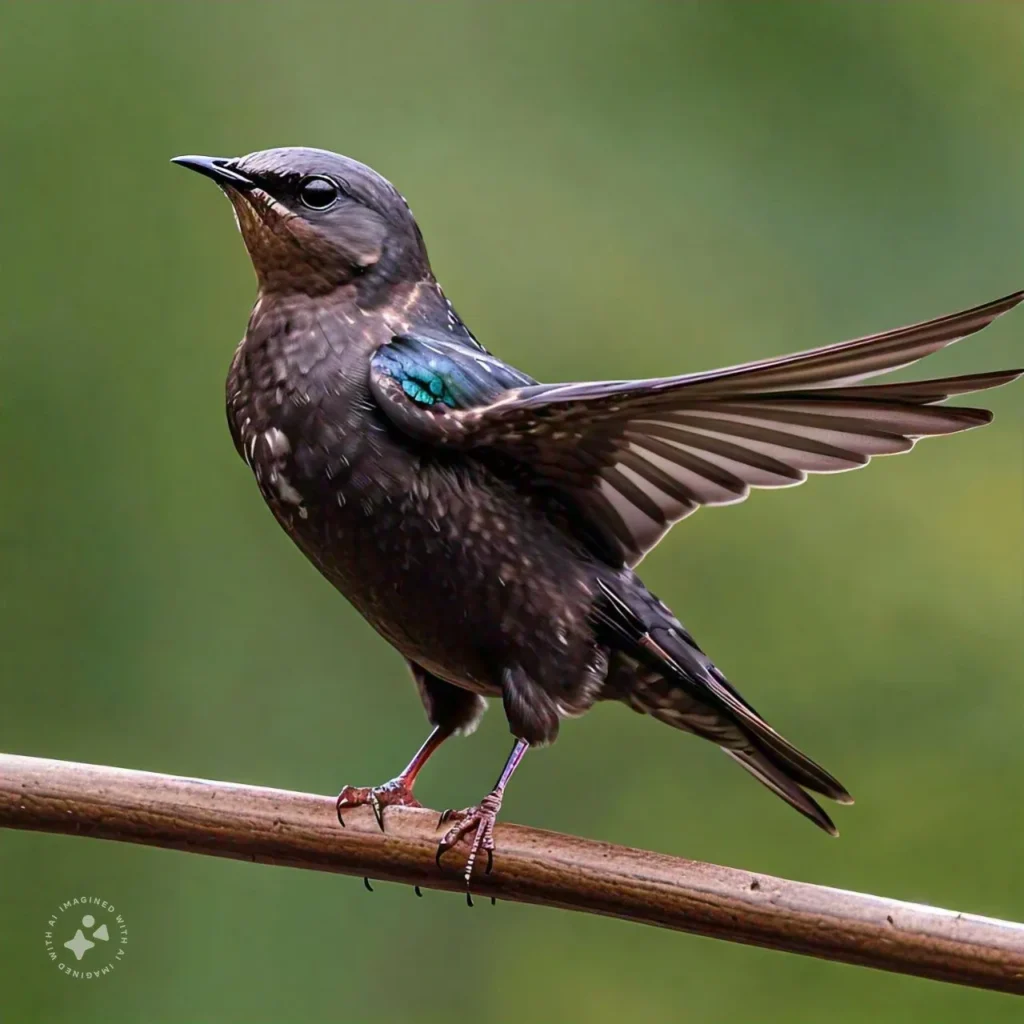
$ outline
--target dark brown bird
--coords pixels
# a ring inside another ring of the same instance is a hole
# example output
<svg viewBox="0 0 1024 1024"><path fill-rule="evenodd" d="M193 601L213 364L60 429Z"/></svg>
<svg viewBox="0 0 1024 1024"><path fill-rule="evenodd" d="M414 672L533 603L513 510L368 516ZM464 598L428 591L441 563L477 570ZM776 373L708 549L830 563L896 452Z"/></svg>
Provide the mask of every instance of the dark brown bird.
<svg viewBox="0 0 1024 1024"><path fill-rule="evenodd" d="M425 762L448 735L473 731L490 697L501 699L516 744L495 787L477 806L444 815L453 821L438 854L472 834L465 875L468 884L478 851L494 849L493 827L506 784L527 749L554 741L561 722L609 698L716 744L770 789L830 834L835 826L810 792L849 804L849 793L836 779L775 732L729 683L667 607L650 594L632 569L673 524L701 506L740 502L752 487L790 487L812 474L857 469L874 456L908 451L919 438L963 431L991 421L986 409L940 406L947 398L1006 384L1020 369L908 383L864 384L867 378L917 361L981 329L1024 298L1020 292L961 313L812 351L715 371L647 380L542 385L485 352L454 311L431 272L423 240L408 206L393 186L365 165L328 152L292 147L235 158L181 157L176 161L217 181L231 201L259 281L259 295L227 381L227 411L233 439L277 520L312 562L406 658L434 731L403 773L380 787L343 789L338 810L370 803L382 828L384 807L416 804L412 783Z"/></svg>

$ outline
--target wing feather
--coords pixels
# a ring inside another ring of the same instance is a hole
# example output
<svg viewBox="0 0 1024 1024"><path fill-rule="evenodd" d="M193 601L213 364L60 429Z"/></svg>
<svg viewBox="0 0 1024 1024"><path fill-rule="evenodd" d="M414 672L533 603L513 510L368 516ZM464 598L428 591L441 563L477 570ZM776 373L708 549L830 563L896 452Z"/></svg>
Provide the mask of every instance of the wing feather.
<svg viewBox="0 0 1024 1024"><path fill-rule="evenodd" d="M910 451L918 439L971 429L992 420L986 409L937 406L949 397L997 387L1017 378L1022 370L1005 370L905 383L865 385L859 381L912 363L982 329L1024 299L1023 291L960 313L802 353L702 373L648 380L538 384L494 359L437 336L394 339L401 346L375 360L381 370L370 382L386 413L414 437L464 449L495 449L521 462L547 484L563 490L598 532L611 559L634 566L673 524L701 506L741 501L752 488L793 487L812 473L832 473L860 468L873 457ZM416 409L409 396L431 373L442 375L444 401Z"/></svg>

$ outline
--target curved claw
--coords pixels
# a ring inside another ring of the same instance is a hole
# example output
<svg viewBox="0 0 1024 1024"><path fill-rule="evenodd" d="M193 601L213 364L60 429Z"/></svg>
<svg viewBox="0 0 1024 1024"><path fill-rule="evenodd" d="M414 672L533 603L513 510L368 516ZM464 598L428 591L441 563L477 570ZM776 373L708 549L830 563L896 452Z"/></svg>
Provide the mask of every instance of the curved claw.
<svg viewBox="0 0 1024 1024"><path fill-rule="evenodd" d="M493 850L489 848L486 850L487 856L487 861L486 868L484 873L489 875L492 871L493 867ZM492 901L493 903L493 896Z"/></svg>
<svg viewBox="0 0 1024 1024"><path fill-rule="evenodd" d="M442 840L438 845L435 855L435 862L439 870L442 870L441 857L452 848L451 844L447 844Z"/></svg>
<svg viewBox="0 0 1024 1024"><path fill-rule="evenodd" d="M370 804L379 827L383 833L384 830L383 806L375 791L371 791L369 799Z"/></svg>
<svg viewBox="0 0 1024 1024"><path fill-rule="evenodd" d="M422 898L423 894L419 885L414 885L414 892L416 896Z"/></svg>
<svg viewBox="0 0 1024 1024"><path fill-rule="evenodd" d="M339 796L336 801L336 815L339 823L343 828L346 827L342 814L341 796Z"/></svg>
<svg viewBox="0 0 1024 1024"><path fill-rule="evenodd" d="M366 889L370 892L374 892L369 880L368 877L364 877L363 882Z"/></svg>
<svg viewBox="0 0 1024 1024"><path fill-rule="evenodd" d="M471 894L467 889L466 896L467 906L472 908L474 905Z"/></svg>
<svg viewBox="0 0 1024 1024"><path fill-rule="evenodd" d="M436 828L439 828L449 820L454 813L454 809L448 808L441 812L438 821Z"/></svg>

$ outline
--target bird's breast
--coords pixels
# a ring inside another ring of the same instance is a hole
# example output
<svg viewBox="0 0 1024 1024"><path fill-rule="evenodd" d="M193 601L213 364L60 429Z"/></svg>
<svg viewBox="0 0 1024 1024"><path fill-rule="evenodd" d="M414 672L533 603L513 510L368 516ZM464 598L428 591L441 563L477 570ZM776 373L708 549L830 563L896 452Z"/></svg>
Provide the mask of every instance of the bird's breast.
<svg viewBox="0 0 1024 1024"><path fill-rule="evenodd" d="M587 618L593 599L593 567L549 517L541 500L521 491L470 456L424 448L399 434L377 407L368 390L369 360L374 348L365 341L297 344L292 320L286 335L252 332L237 354L228 383L228 412L235 443L277 520L317 568L404 655L452 682L485 693L499 692L503 666L520 665L536 679L548 672L571 678L593 653Z"/></svg>
<svg viewBox="0 0 1024 1024"><path fill-rule="evenodd" d="M370 321L363 323L350 314L328 313L308 302L264 306L262 299L254 312L245 338L236 353L227 382L227 411L236 447L256 478L261 491L279 518L304 520L326 494L332 494L373 452L373 437L380 429L368 388L369 360L379 340Z"/></svg>

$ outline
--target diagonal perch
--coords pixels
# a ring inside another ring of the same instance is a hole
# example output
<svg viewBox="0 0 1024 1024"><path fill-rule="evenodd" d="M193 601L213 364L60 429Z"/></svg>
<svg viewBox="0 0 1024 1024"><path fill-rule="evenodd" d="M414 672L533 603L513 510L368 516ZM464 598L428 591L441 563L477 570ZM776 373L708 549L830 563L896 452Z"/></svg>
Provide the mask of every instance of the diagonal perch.
<svg viewBox="0 0 1024 1024"><path fill-rule="evenodd" d="M600 914L837 961L1024 995L1024 925L767 876L505 823L498 826L498 851L492 875L474 878L473 889L481 895ZM347 829L338 828L333 798L272 789L44 759L0 754L0 826L94 837L287 866L343 873L439 889L465 891L457 865L440 873L435 865L437 812L393 807L387 813L387 834L380 833L370 808L359 808L346 817Z"/></svg>

